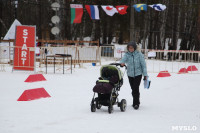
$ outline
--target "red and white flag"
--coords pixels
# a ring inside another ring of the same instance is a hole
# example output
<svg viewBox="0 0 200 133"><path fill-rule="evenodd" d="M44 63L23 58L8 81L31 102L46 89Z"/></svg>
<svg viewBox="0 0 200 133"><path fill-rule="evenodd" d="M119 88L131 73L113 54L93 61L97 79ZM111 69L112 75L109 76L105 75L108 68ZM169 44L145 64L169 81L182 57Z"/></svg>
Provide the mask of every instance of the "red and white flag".
<svg viewBox="0 0 200 133"><path fill-rule="evenodd" d="M127 10L128 6L124 5L118 5L120 6L116 6L116 8L119 13L119 14L123 15L127 13Z"/></svg>
<svg viewBox="0 0 200 133"><path fill-rule="evenodd" d="M107 15L112 16L116 13L118 13L117 9L114 7L110 5L105 5L107 6L101 6L104 11L105 11Z"/></svg>

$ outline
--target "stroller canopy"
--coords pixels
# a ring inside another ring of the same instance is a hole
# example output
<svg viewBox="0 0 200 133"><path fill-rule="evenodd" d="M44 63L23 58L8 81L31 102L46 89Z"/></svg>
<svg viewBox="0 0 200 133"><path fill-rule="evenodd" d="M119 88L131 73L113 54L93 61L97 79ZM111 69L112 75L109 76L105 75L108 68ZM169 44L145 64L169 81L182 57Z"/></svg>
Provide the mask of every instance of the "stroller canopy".
<svg viewBox="0 0 200 133"><path fill-rule="evenodd" d="M105 80L109 80L110 77L111 79L111 77L116 75L117 77L118 75L119 82L122 78L122 73L120 69L116 66L110 65L105 65L101 67L100 70L100 74L101 78L103 78Z"/></svg>

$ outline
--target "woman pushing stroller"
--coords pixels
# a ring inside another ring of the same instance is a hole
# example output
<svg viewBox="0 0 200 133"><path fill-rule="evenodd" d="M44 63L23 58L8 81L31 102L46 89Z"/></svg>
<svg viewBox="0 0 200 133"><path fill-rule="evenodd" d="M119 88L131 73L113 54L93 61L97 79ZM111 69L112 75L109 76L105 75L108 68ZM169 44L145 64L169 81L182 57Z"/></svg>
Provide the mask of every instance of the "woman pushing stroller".
<svg viewBox="0 0 200 133"><path fill-rule="evenodd" d="M137 50L137 46L135 42L129 42L127 46L127 50L128 50L123 57L120 62L121 64L121 66L127 65L127 73L131 89L132 89L133 103L133 108L137 110L139 108L140 104L140 94L139 87L141 82L142 76L142 75L144 76L144 80L147 80L147 74L146 63L143 54Z"/></svg>

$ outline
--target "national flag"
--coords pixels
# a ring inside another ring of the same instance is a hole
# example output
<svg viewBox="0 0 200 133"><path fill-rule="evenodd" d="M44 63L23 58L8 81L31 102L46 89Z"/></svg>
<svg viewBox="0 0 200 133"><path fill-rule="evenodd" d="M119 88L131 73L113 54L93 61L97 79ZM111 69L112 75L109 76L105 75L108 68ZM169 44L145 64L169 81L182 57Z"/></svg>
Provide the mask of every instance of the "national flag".
<svg viewBox="0 0 200 133"><path fill-rule="evenodd" d="M112 16L116 13L118 13L117 9L114 7L110 5L105 5L107 6L101 6L104 11L105 11L107 15Z"/></svg>
<svg viewBox="0 0 200 133"><path fill-rule="evenodd" d="M147 11L147 5L145 4L137 4L133 5L133 6L137 12L140 12L142 10Z"/></svg>
<svg viewBox="0 0 200 133"><path fill-rule="evenodd" d="M153 8L158 11L164 11L166 8L166 6L162 4L154 4L152 5L148 5L152 8Z"/></svg>
<svg viewBox="0 0 200 133"><path fill-rule="evenodd" d="M71 10L71 24L76 23L81 23L83 12L83 6L80 4L70 4Z"/></svg>
<svg viewBox="0 0 200 133"><path fill-rule="evenodd" d="M97 5L85 5L85 7L87 11L90 16L91 19L95 20L99 20L99 10Z"/></svg>
<svg viewBox="0 0 200 133"><path fill-rule="evenodd" d="M124 5L118 5L120 6L116 6L116 8L119 13L119 14L123 15L127 13L127 10L128 6Z"/></svg>

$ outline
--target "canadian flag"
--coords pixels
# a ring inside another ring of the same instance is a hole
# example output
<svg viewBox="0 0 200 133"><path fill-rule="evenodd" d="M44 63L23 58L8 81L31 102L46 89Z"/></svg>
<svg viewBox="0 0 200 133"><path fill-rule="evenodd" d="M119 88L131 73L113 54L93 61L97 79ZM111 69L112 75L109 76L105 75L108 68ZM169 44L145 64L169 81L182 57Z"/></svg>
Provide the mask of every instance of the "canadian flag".
<svg viewBox="0 0 200 133"><path fill-rule="evenodd" d="M120 6L116 6L116 8L119 13L119 14L123 15L127 13L127 10L128 6L124 5L118 5Z"/></svg>
<svg viewBox="0 0 200 133"><path fill-rule="evenodd" d="M118 13L117 9L114 7L110 5L106 5L108 6L101 6L104 11L105 11L107 15L112 16L116 13Z"/></svg>

